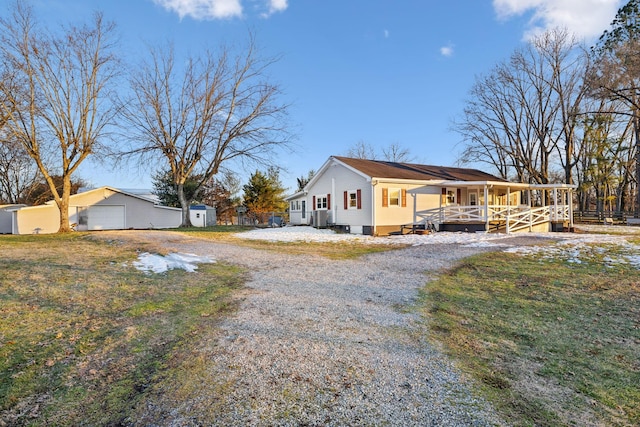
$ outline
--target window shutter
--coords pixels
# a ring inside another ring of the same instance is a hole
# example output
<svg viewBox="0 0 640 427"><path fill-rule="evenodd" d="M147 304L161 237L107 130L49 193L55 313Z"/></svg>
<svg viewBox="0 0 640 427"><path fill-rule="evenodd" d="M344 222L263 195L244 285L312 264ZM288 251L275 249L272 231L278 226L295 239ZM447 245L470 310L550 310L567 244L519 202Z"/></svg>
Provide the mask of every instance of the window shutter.
<svg viewBox="0 0 640 427"><path fill-rule="evenodd" d="M459 206L461 203L461 190L459 187L457 190L457 194L456 201Z"/></svg>
<svg viewBox="0 0 640 427"><path fill-rule="evenodd" d="M382 207L388 207L388 188L382 188Z"/></svg>
<svg viewBox="0 0 640 427"><path fill-rule="evenodd" d="M443 187L441 190L441 194L444 196L446 196L447 192L446 193L446 188Z"/></svg>
<svg viewBox="0 0 640 427"><path fill-rule="evenodd" d="M348 209L348 192L346 191L344 191L344 208L345 210Z"/></svg>
<svg viewBox="0 0 640 427"><path fill-rule="evenodd" d="M358 189L357 192L357 209L362 209L361 198L361 189Z"/></svg>
<svg viewBox="0 0 640 427"><path fill-rule="evenodd" d="M331 210L331 195L329 194L327 194L327 209L330 210Z"/></svg>
<svg viewBox="0 0 640 427"><path fill-rule="evenodd" d="M312 201L312 210L316 210L316 196L313 196Z"/></svg>
<svg viewBox="0 0 640 427"><path fill-rule="evenodd" d="M402 207L406 207L407 204L406 189L402 189L401 192L401 205Z"/></svg>

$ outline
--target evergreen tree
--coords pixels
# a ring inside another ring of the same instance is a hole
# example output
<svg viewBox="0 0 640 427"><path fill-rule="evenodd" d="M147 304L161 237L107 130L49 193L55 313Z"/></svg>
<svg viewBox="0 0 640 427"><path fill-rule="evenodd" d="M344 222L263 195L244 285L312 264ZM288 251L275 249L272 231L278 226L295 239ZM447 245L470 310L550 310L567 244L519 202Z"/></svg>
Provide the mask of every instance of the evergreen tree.
<svg viewBox="0 0 640 427"><path fill-rule="evenodd" d="M312 170L311 169L308 173L307 177L302 176L298 178L297 179L297 184L298 186L297 191L302 191L304 188L311 180L314 176L316 171Z"/></svg>
<svg viewBox="0 0 640 427"><path fill-rule="evenodd" d="M284 198L285 191L279 179L279 174L276 168L270 168L266 175L258 170L251 176L247 184L243 186L244 194L244 199L243 203L247 210L252 215L261 223L266 223L270 214L276 212L281 212L285 211L287 204Z"/></svg>
<svg viewBox="0 0 640 427"><path fill-rule="evenodd" d="M177 187L174 183L171 171L158 171L153 177L153 189L152 193L158 196L161 204L171 207L181 207L178 195ZM184 184L184 191L188 200L191 200L195 203L199 203L199 200L194 200L194 195L197 189L202 176L203 175L192 175Z"/></svg>

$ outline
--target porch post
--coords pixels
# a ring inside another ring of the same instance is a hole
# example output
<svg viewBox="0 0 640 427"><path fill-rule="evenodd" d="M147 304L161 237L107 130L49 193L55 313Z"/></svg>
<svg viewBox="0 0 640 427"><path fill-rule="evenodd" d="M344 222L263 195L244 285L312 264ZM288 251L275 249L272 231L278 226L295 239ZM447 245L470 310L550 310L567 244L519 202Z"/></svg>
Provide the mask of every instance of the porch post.
<svg viewBox="0 0 640 427"><path fill-rule="evenodd" d="M444 215L442 203L443 198L442 195L442 188L439 195L439 221L441 225L444 221Z"/></svg>
<svg viewBox="0 0 640 427"><path fill-rule="evenodd" d="M489 212L489 197L488 186L486 183L484 186L484 200L485 222L485 232L489 232L490 231Z"/></svg>
<svg viewBox="0 0 640 427"><path fill-rule="evenodd" d="M570 188L566 191L568 191L568 196L569 214L569 218L570 230L573 230L574 225L573 220L573 199L572 188Z"/></svg>
<svg viewBox="0 0 640 427"><path fill-rule="evenodd" d="M509 234L510 232L510 218L511 214L510 193L510 188L511 187L507 186L506 194L507 200L507 206L506 227L506 233Z"/></svg>
<svg viewBox="0 0 640 427"><path fill-rule="evenodd" d="M557 188L555 187L553 187L553 197L554 207L553 220L557 222L558 220L558 205L557 192Z"/></svg>

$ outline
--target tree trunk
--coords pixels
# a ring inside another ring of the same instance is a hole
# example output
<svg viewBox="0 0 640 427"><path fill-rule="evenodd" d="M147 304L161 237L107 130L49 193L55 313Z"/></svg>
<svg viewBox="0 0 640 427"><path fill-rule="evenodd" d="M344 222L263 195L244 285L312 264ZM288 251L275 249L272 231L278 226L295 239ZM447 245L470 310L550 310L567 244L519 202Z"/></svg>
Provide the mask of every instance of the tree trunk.
<svg viewBox="0 0 640 427"><path fill-rule="evenodd" d="M71 176L67 174L63 176L63 184L62 193L60 197L56 202L59 209L60 215L60 223L58 233L65 233L73 231L70 225L69 218L69 201L71 193ZM55 191L55 185L54 188Z"/></svg>
<svg viewBox="0 0 640 427"><path fill-rule="evenodd" d="M636 218L640 217L640 110L636 108L634 112L634 134L635 138L636 158L636 197L634 213L634 217Z"/></svg>
<svg viewBox="0 0 640 427"><path fill-rule="evenodd" d="M180 183L182 184L177 184L177 192L182 211L182 222L180 227L192 227L190 219L190 214L189 209L190 201L186 199L184 191L184 183Z"/></svg>

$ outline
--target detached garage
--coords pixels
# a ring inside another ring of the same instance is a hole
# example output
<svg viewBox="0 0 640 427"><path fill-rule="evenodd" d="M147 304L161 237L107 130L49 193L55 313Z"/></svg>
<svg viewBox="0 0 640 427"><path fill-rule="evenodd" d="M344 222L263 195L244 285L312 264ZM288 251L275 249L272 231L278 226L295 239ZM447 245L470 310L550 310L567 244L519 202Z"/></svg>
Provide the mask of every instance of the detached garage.
<svg viewBox="0 0 640 427"><path fill-rule="evenodd" d="M145 197L129 193L110 187L103 187L89 191L72 195L69 202L69 222L77 231L128 229L172 228L177 227L181 224L181 209L158 205L154 200ZM11 234L54 233L58 231L60 218L58 208L53 200L41 206L25 207L12 211L13 216Z"/></svg>

